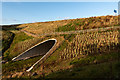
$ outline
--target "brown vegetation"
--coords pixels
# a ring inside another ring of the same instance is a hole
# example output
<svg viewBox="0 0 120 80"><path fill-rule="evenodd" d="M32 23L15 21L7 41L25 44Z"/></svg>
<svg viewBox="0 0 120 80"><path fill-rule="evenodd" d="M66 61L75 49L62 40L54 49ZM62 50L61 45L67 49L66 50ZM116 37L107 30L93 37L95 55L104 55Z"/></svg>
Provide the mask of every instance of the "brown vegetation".
<svg viewBox="0 0 120 80"><path fill-rule="evenodd" d="M118 17L116 16L98 16L100 17L95 17L83 18L73 19L65 20L53 21L45 22L41 22L26 24L19 25L18 28L20 28L25 31L35 34L42 34L58 31L63 31L78 30L89 29L102 27L106 27L111 26L118 25Z"/></svg>
<svg viewBox="0 0 120 80"><path fill-rule="evenodd" d="M97 54L108 53L113 49L115 49L115 47L118 47L119 42L118 38L120 37L119 35L120 35L118 31L112 31L114 32L109 31L111 32L102 32L98 33L100 32L96 32L89 34L91 33L81 34L82 35L78 34L74 37L73 41L68 44L68 47L67 47L62 51L61 52L60 60L61 58L62 60L65 59L77 57L80 55L91 55L95 54L95 55Z"/></svg>

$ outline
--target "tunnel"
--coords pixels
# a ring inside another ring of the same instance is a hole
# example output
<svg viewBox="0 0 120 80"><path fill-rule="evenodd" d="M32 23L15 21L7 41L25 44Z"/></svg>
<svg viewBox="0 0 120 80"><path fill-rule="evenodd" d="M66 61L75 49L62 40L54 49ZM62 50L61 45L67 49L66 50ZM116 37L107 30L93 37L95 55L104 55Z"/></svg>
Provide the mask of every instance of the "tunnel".
<svg viewBox="0 0 120 80"><path fill-rule="evenodd" d="M12 61L24 60L32 57L39 56L43 56L44 55L52 49L56 42L56 39L48 39L50 40L42 41L44 42L39 43L36 45L27 50L16 57L13 58Z"/></svg>

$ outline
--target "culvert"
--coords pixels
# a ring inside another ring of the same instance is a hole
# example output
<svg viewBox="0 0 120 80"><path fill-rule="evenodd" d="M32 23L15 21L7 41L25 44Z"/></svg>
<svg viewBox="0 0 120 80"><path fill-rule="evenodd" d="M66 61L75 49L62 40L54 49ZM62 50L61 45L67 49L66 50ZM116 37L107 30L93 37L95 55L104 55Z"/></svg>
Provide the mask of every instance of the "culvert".
<svg viewBox="0 0 120 80"><path fill-rule="evenodd" d="M50 50L53 48L57 41L56 39L48 39L48 40L43 41L43 42L39 43L36 45L27 50L16 57L12 59L12 61L25 60L25 59L31 58L31 57L35 57L35 56L43 56L42 58L44 58L47 55L47 53L49 53ZM44 56L43 55L44 55Z"/></svg>

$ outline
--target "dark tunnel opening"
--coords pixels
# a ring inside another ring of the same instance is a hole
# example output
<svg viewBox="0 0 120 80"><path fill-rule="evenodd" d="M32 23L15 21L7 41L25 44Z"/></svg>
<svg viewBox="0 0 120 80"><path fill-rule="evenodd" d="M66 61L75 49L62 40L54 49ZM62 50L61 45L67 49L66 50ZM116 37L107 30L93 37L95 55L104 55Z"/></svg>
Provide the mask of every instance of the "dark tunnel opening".
<svg viewBox="0 0 120 80"><path fill-rule="evenodd" d="M50 49L52 49L56 42L56 40L54 39L49 39L51 40L44 41L33 47L24 52L11 60L15 61L19 60L23 60L33 57L38 56L42 56L46 54L48 52L49 52Z"/></svg>

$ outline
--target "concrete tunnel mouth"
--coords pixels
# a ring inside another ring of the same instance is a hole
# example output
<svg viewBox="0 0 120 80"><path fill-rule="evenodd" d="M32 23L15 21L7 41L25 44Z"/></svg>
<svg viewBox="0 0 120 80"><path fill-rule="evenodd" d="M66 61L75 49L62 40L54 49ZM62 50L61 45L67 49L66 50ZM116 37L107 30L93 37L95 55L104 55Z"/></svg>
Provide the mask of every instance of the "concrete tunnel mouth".
<svg viewBox="0 0 120 80"><path fill-rule="evenodd" d="M47 39L49 40L44 40L46 41L41 42L30 48L16 57L13 58L12 61L15 61L28 59L32 57L41 56L43 56L49 52L55 45L57 41L56 39Z"/></svg>

